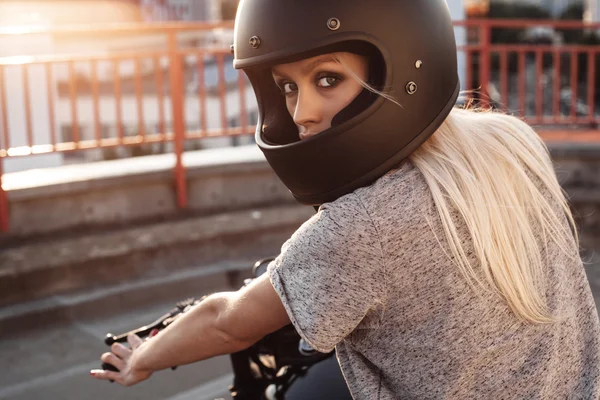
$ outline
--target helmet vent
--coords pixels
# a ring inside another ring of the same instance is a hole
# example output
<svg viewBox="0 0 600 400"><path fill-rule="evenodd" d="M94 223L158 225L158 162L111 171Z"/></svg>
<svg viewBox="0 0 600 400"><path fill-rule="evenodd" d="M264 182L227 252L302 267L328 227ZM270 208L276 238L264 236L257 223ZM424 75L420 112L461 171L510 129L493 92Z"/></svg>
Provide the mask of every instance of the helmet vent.
<svg viewBox="0 0 600 400"><path fill-rule="evenodd" d="M406 86L406 91L409 95L413 95L417 90L417 85L415 82L411 81Z"/></svg>
<svg viewBox="0 0 600 400"><path fill-rule="evenodd" d="M339 19L335 18L330 18L327 22L327 26L330 30L334 31L339 29L340 25L341 25Z"/></svg>
<svg viewBox="0 0 600 400"><path fill-rule="evenodd" d="M255 49L259 48L261 44L261 41L259 37L257 36L252 36L249 41L251 47Z"/></svg>

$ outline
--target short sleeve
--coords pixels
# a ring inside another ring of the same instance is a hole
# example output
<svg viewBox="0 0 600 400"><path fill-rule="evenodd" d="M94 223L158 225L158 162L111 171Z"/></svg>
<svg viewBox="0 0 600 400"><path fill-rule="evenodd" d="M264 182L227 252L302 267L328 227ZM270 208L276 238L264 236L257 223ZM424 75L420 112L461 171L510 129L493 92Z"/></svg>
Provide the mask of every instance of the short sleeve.
<svg viewBox="0 0 600 400"><path fill-rule="evenodd" d="M322 352L329 352L358 326L368 313L384 303L385 293L385 279L381 243L374 225L356 194L350 194L335 202L321 206L318 213L302 225L282 247L281 253L268 267L269 277L297 331L315 349Z"/></svg>

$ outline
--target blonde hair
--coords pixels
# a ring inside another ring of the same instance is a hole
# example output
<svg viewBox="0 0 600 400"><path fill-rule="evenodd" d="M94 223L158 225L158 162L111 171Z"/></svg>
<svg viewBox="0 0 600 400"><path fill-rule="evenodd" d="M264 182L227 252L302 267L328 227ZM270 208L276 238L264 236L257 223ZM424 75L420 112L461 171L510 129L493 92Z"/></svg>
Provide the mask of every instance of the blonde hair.
<svg viewBox="0 0 600 400"><path fill-rule="evenodd" d="M577 229L564 192L557 179L546 145L529 125L515 117L497 112L454 108L436 132L408 158L423 176L429 188L455 263L473 289L479 288L494 293L504 299L518 318L526 322L542 324L558 321L548 308L545 297L545 277L547 271L542 261L542 254L548 250L546 246L552 242L570 258L580 261ZM451 207L455 209L466 225L479 264L475 268L470 262L452 216ZM371 87L372 92L385 95Z"/></svg>
<svg viewBox="0 0 600 400"><path fill-rule="evenodd" d="M479 112L455 108L434 134L408 158L421 173L429 187L448 242L456 264L471 285L475 282L482 288L491 290L505 299L511 309L520 319L533 323L549 323L555 321L546 304L544 283L547 271L542 261L542 254L550 243L554 243L570 258L579 260L579 240L575 223L564 192L558 181L546 145L530 126L515 117L495 112ZM469 261L451 216L449 204L455 208L466 224L481 271L488 285L484 285L477 277L476 271ZM566 225L563 216L568 220Z"/></svg>

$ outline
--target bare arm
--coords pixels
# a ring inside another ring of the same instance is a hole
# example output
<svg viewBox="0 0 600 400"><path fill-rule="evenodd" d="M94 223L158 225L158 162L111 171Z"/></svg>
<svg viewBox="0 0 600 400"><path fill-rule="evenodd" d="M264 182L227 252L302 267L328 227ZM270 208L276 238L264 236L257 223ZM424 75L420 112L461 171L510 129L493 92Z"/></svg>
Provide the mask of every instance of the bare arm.
<svg viewBox="0 0 600 400"><path fill-rule="evenodd" d="M169 326L150 340L140 344L132 345L133 350L126 353L120 344L113 345L113 353L103 353L102 360L116 366L121 372L103 371L94 371L94 377L101 379L111 379L128 386L148 378L152 372L178 365L183 365L242 350L255 343L266 335L289 324L290 320L278 296L265 273L249 285L236 292L224 292L211 295L197 306L177 319ZM143 379L135 378L142 375Z"/></svg>

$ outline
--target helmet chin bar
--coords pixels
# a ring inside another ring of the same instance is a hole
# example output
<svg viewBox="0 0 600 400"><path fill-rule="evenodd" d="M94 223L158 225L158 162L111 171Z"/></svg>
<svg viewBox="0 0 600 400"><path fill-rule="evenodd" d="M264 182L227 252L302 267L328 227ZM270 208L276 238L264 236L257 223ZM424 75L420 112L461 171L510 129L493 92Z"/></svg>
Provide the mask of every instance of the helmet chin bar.
<svg viewBox="0 0 600 400"><path fill-rule="evenodd" d="M274 82L270 71L270 67L261 69L253 69L245 70L247 74L256 94L259 110L259 117L256 135L260 135L262 141L270 145L285 145L299 141L298 131L296 126L286 107L285 101L279 89Z"/></svg>
<svg viewBox="0 0 600 400"><path fill-rule="evenodd" d="M353 117L360 114L368 108L376 99L378 95L370 91L364 88L362 90L352 102L333 117L331 127L335 127L349 120Z"/></svg>

